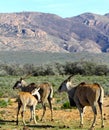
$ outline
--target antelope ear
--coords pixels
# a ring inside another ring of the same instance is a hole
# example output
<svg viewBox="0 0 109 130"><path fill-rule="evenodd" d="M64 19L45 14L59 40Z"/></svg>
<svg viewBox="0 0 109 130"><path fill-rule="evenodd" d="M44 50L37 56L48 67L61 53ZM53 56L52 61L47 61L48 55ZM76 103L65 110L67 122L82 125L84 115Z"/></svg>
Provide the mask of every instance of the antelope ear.
<svg viewBox="0 0 109 130"><path fill-rule="evenodd" d="M37 91L41 90L40 89L40 88L41 87L37 88Z"/></svg>
<svg viewBox="0 0 109 130"><path fill-rule="evenodd" d="M70 81L73 76L73 74L68 77L68 81Z"/></svg>
<svg viewBox="0 0 109 130"><path fill-rule="evenodd" d="M24 79L21 77L20 80L21 81Z"/></svg>

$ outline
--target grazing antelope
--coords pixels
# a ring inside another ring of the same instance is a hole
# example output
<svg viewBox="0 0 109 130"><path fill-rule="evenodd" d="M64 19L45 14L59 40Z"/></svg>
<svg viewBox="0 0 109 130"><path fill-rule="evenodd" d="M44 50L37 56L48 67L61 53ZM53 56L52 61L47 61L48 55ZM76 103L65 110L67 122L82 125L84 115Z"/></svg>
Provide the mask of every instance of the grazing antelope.
<svg viewBox="0 0 109 130"><path fill-rule="evenodd" d="M103 105L104 91L102 87L98 84L97 83L91 84L87 84L84 82L83 82L78 85L74 87L72 82L71 80L72 76L69 77L61 83L60 87L58 88L58 92L67 92L70 102L71 105L73 106L77 106L78 109L80 113L80 127L84 126L83 125L83 114L85 106L91 106L94 114L94 118L90 129L92 129L95 125L97 113L97 107L96 109L97 104L99 105L101 116L101 127L104 127L103 114Z"/></svg>
<svg viewBox="0 0 109 130"><path fill-rule="evenodd" d="M19 100L21 103L22 104L18 104L17 120L16 122L18 126L18 120L19 110L21 109L19 109L22 105L22 110L21 114L23 119L23 124L26 125L24 115L25 109L26 111L26 106L30 107L31 115L30 121L32 121L34 118L34 123L36 124L37 123L35 113L35 109L38 102L39 100L40 102L40 95L38 91L40 90L36 88L37 89L34 89L31 93L31 94L28 92L19 92ZM37 96L37 97L36 99L33 95Z"/></svg>
<svg viewBox="0 0 109 130"><path fill-rule="evenodd" d="M53 89L51 84L47 82L42 83L37 85L34 83L30 83L29 85L25 86L23 83L25 82L26 83L23 79L22 77L19 81L17 81L13 87L13 89L16 89L14 88L19 89L20 87L21 91L29 92L32 93L30 92L36 88L40 88L39 92L41 96L41 101L40 101L42 105L43 109L43 113L41 118L41 122L42 121L46 111L46 102L48 101L50 107L51 115L51 122L53 119L53 110L51 100L52 102L53 94ZM18 104L21 104L19 100ZM20 108L20 105L19 106Z"/></svg>

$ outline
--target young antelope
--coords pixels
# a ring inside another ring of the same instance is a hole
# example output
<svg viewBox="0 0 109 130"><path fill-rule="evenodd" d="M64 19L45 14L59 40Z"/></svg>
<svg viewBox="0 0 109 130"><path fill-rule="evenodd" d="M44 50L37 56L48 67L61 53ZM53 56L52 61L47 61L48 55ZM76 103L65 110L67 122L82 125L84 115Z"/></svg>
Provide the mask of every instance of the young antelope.
<svg viewBox="0 0 109 130"><path fill-rule="evenodd" d="M31 112L31 116L30 121L34 120L35 125L37 123L35 115L35 109L37 104L40 100L40 95L38 91L40 90L36 88L37 89L34 89L31 93L31 94L28 92L19 92L19 100L17 100L21 103L18 103L18 107L17 118L17 122L16 122L18 126L18 117L20 109L21 105L22 106L22 110L21 114L23 119L23 124L26 125L25 120L24 113L26 109L27 105L29 107ZM33 95L37 96L37 98L33 96Z"/></svg>

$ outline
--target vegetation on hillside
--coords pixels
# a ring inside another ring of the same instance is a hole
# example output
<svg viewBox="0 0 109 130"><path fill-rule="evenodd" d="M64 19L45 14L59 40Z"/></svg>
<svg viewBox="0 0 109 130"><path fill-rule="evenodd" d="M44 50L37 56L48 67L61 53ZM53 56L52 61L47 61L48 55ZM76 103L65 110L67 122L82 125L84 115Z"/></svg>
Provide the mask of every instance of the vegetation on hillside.
<svg viewBox="0 0 109 130"><path fill-rule="evenodd" d="M82 61L93 62L97 64L105 64L109 66L109 53L103 53L97 54L84 52L82 53L57 53L41 52L43 53L39 52L35 52L27 51L28 52L22 51L0 51L0 64L21 64L19 65L30 64L38 65L47 64L57 63L74 62L78 62Z"/></svg>
<svg viewBox="0 0 109 130"><path fill-rule="evenodd" d="M10 52L6 51L8 52L0 52L0 75L25 75L30 73L34 73L35 76L42 75L53 75L70 74L74 74L91 75L108 75L109 71L108 72L109 64L109 54L99 54L81 53L47 53L49 52L44 53L36 52Z"/></svg>

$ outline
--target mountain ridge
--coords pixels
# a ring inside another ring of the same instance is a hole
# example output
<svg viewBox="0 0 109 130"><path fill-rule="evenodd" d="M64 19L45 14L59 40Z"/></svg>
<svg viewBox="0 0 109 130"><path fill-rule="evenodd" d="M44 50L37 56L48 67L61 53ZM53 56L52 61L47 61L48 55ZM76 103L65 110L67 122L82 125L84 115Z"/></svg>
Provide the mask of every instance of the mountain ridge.
<svg viewBox="0 0 109 130"><path fill-rule="evenodd" d="M108 37L109 31L109 13L108 13L104 15L89 13L84 13L77 16L67 18L63 18L59 16L54 14L35 12L22 12L18 13L0 13L0 50L4 51L8 50L9 51L19 51L23 50L27 51L52 52L64 52L68 53L77 52L83 52L100 53L104 52L108 53L109 51L109 35Z"/></svg>

